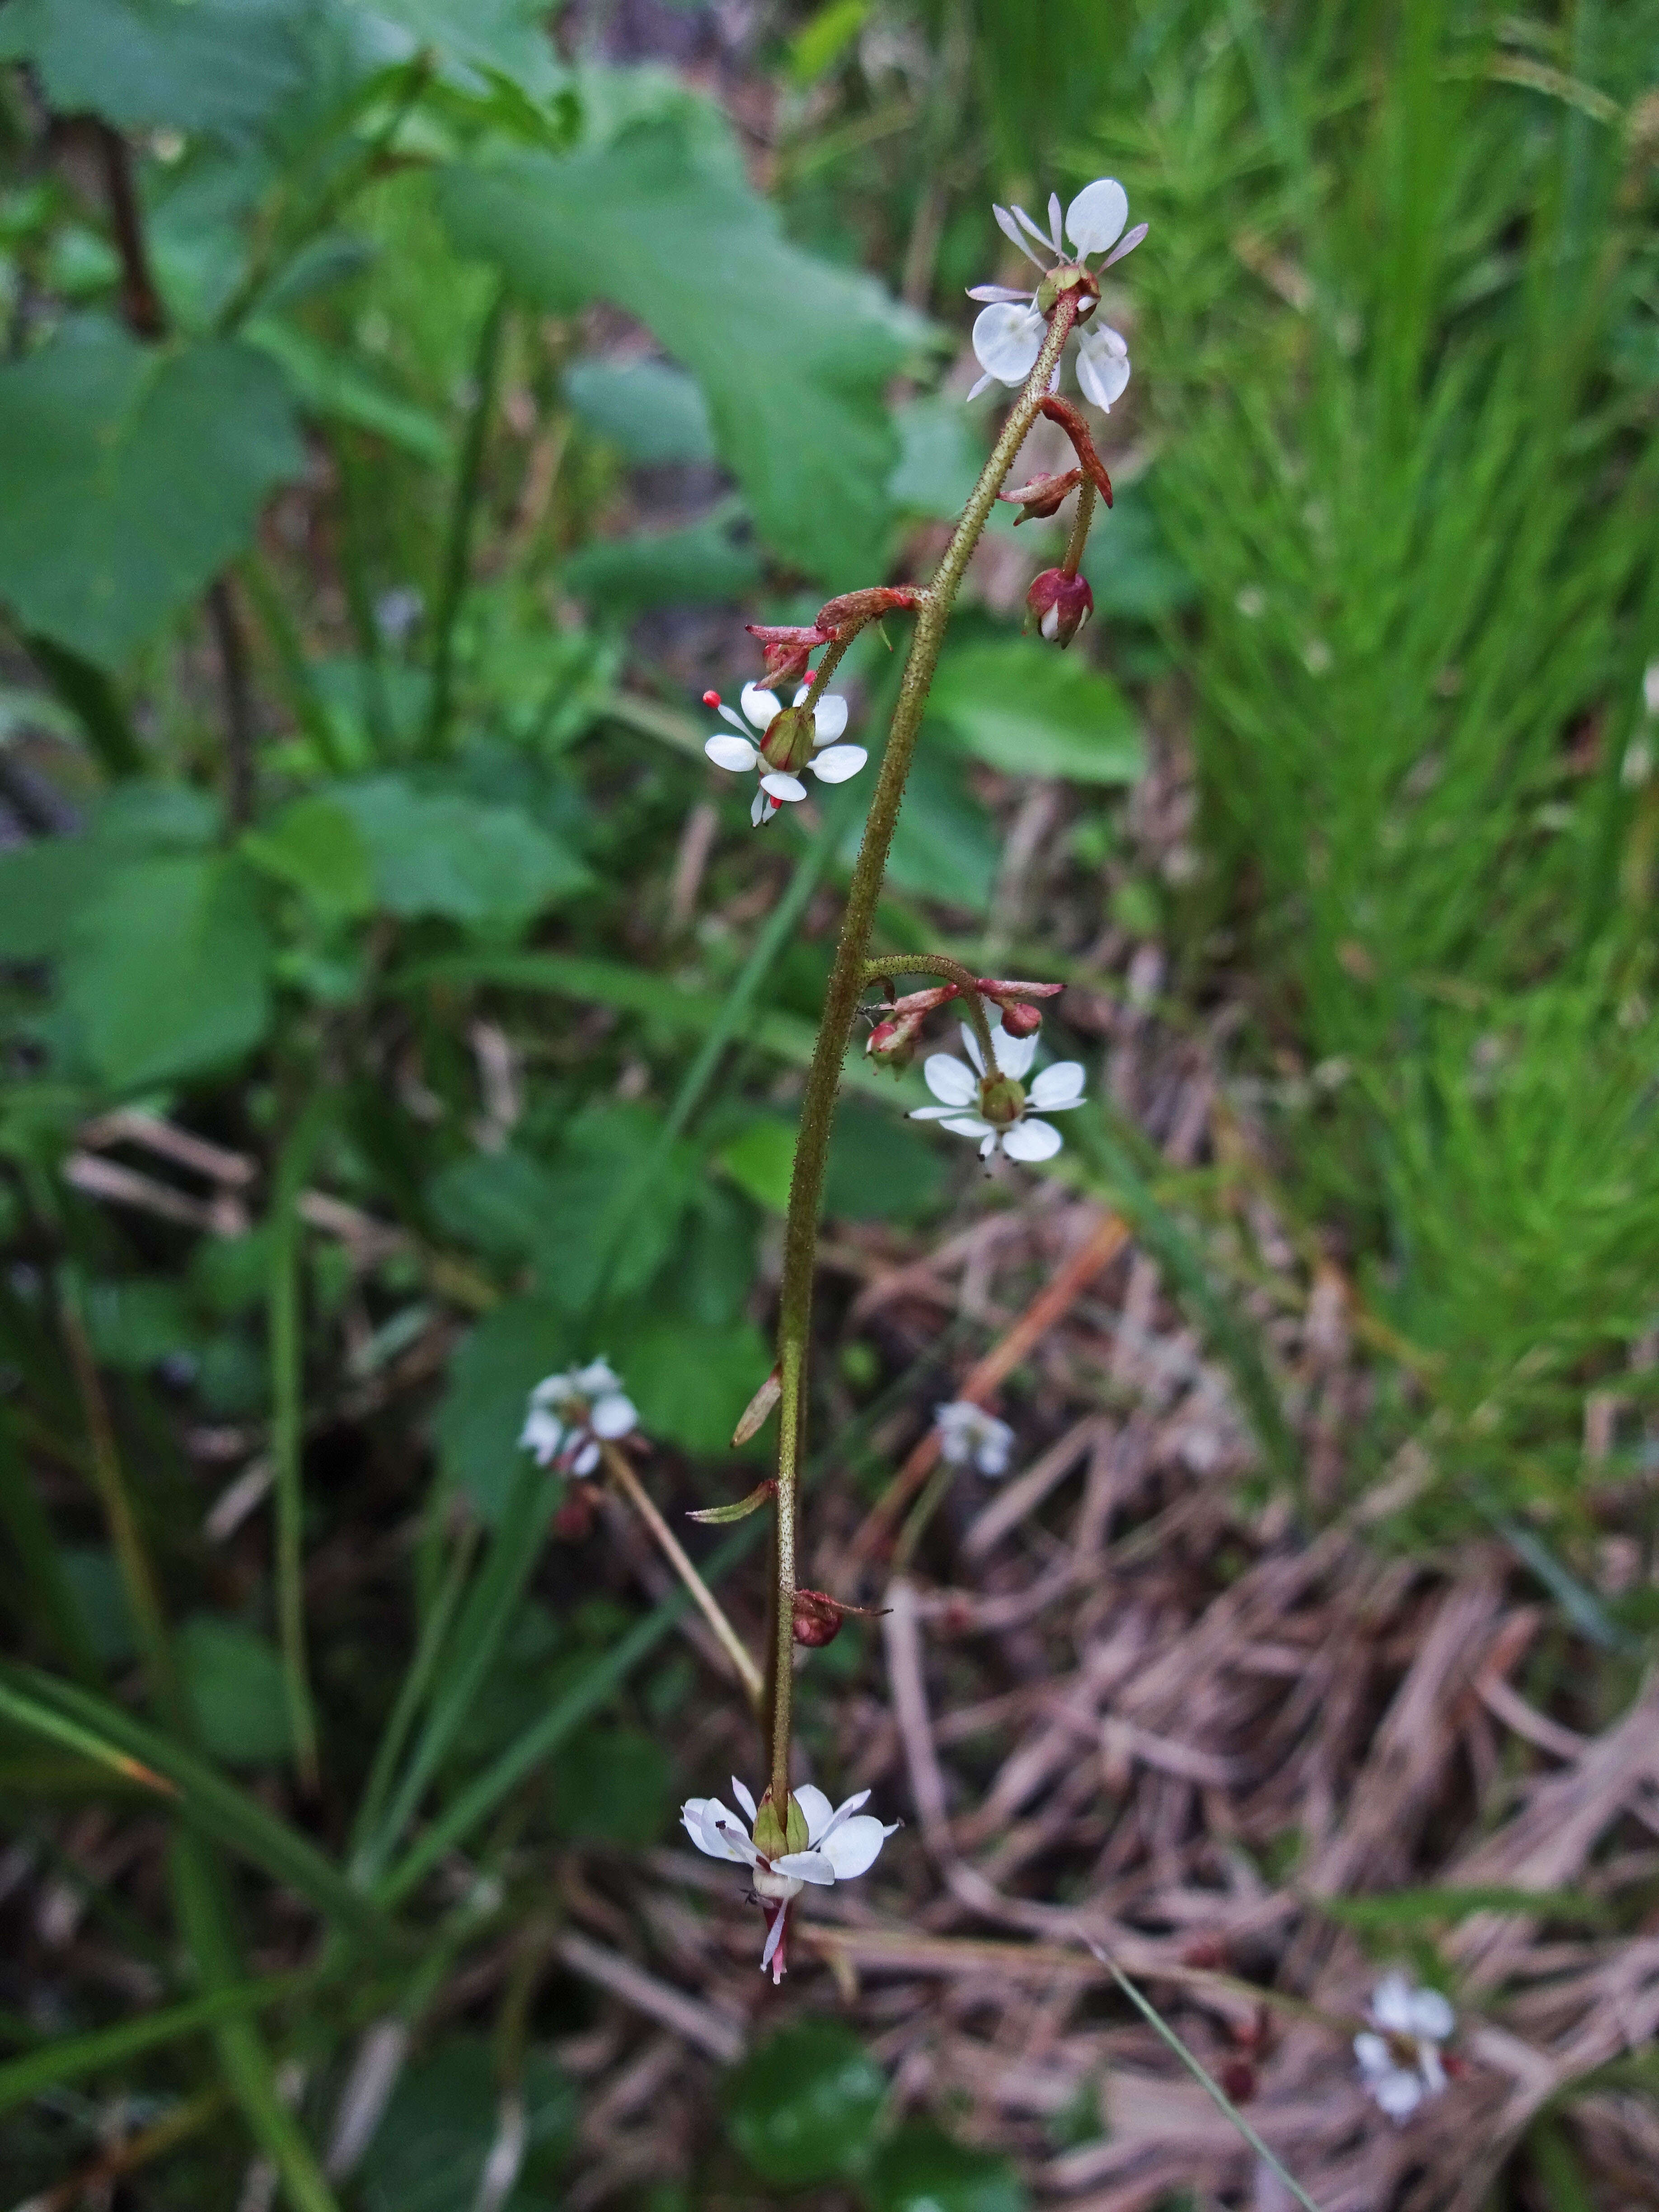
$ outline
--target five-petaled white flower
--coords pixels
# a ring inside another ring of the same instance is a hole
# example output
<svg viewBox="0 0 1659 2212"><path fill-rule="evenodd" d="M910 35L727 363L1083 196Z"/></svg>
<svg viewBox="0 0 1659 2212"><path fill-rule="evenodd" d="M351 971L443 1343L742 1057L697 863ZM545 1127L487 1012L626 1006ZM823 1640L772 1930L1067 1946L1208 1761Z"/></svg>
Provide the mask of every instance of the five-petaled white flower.
<svg viewBox="0 0 1659 2212"><path fill-rule="evenodd" d="M750 1867L754 1897L766 1913L767 1931L761 1962L763 1972L770 1967L775 1985L786 1970L786 1923L790 1905L807 1884L828 1887L866 1874L899 1823L887 1825L860 1811L872 1793L865 1790L833 1808L822 1791L807 1784L791 1791L792 1803L805 1821L806 1848L769 1854L762 1851L751 1834L719 1798L690 1798L682 1807L682 1823L696 1847L708 1856ZM777 1831L769 1797L763 1814L748 1789L733 1776L731 1789L756 1833L763 1817Z"/></svg>
<svg viewBox="0 0 1659 2212"><path fill-rule="evenodd" d="M1096 307L1093 279L1141 243L1148 227L1143 222L1121 237L1127 215L1127 197L1116 179L1099 179L1085 187L1065 211L1065 230L1076 252L1068 257L1062 244L1060 202L1054 193L1048 203L1049 230L1046 234L1022 209L993 208L997 223L1012 242L1043 272L1044 286L1029 293L992 283L971 288L968 296L988 304L975 321L971 342L983 374L968 394L970 400L994 382L1018 387L1029 376L1042 349L1054 294L1043 289L1056 269L1081 268L1091 281L1078 311L1077 375L1085 396L1105 411L1121 397L1131 377L1127 343L1115 330L1089 319ZM1097 270L1089 270L1090 258L1104 253Z"/></svg>
<svg viewBox="0 0 1659 2212"><path fill-rule="evenodd" d="M584 1367L546 1376L531 1393L527 1415L520 1439L520 1449L531 1450L542 1468L556 1463L563 1474L590 1476L601 1463L601 1441L617 1440L630 1433L638 1425L637 1410L623 1392L620 1379L605 1359L599 1358Z"/></svg>
<svg viewBox="0 0 1659 2212"><path fill-rule="evenodd" d="M952 1465L975 1467L980 1474L993 1480L1005 1474L1010 1462L1014 1436L1012 1428L970 1401L955 1401L938 1406L933 1415L942 1456Z"/></svg>
<svg viewBox="0 0 1659 2212"><path fill-rule="evenodd" d="M1385 2113L1396 2121L1405 2121L1425 2100L1443 2092L1448 2080L1438 2047L1453 2032L1455 2014L1446 1997L1436 1990L1412 1985L1404 1974L1396 1972L1385 1976L1374 1990L1369 2011L1371 2028L1355 2036L1353 2046L1364 2087Z"/></svg>
<svg viewBox="0 0 1659 2212"><path fill-rule="evenodd" d="M1036 1036L1016 1037L1006 1034L1000 1017L990 1027L997 1067L988 1074L978 1040L969 1024L961 1029L970 1066L946 1053L929 1055L922 1069L927 1087L940 1104L915 1109L908 1118L940 1121L948 1130L980 1140L981 1158L988 1159L1000 1147L1011 1158L1028 1163L1049 1158L1061 1148L1062 1138L1048 1121L1032 1117L1082 1105L1085 1072L1080 1062L1065 1060L1043 1069L1027 1089L1023 1082L1036 1051Z"/></svg>
<svg viewBox="0 0 1659 2212"><path fill-rule="evenodd" d="M811 728L793 714L807 697L808 686L798 690L787 718L775 692L750 682L741 691L741 717L711 691L704 695L704 704L714 707L738 735L716 732L705 742L705 754L718 766L734 774L759 769L759 786L751 810L751 825L758 827L775 815L783 802L802 800L807 794L800 773L809 771L826 784L846 781L864 767L869 755L861 745L835 744L847 727L848 707L844 696L826 693L813 708Z"/></svg>

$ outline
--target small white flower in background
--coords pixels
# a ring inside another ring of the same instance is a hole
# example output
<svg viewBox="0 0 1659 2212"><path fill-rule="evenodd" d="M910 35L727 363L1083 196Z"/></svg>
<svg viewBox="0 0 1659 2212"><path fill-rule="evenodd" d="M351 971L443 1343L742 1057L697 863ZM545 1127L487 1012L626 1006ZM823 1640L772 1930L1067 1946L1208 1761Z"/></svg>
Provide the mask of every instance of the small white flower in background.
<svg viewBox="0 0 1659 2212"><path fill-rule="evenodd" d="M981 1157L988 1160L1000 1148L1013 1159L1030 1163L1047 1159L1061 1149L1062 1137L1050 1123L1032 1115L1066 1110L1082 1104L1086 1072L1079 1062L1059 1062L1040 1072L1027 1091L1023 1082L1036 1051L1037 1038L1007 1036L1000 1018L990 1026L998 1073L988 1076L978 1038L969 1024L961 1026L969 1064L945 1054L931 1054L923 1066L924 1079L938 1105L915 1109L908 1118L940 1121L947 1130L980 1140Z"/></svg>
<svg viewBox="0 0 1659 2212"><path fill-rule="evenodd" d="M1355 2036L1353 2045L1364 2086L1382 2111L1396 2121L1405 2121L1424 2101L1443 2092L1448 2080L1438 2047L1452 2034L1455 2022L1453 2008L1443 1995L1431 1989L1414 1985L1398 1972L1385 1976L1374 1990L1368 2014L1372 2027Z"/></svg>
<svg viewBox="0 0 1659 2212"><path fill-rule="evenodd" d="M753 1896L762 1905L768 1926L761 1962L763 1972L769 1967L775 1984L786 1969L785 1927L790 1905L808 1884L828 1887L866 1874L899 1823L886 1825L860 1811L872 1793L860 1791L832 1809L823 1792L807 1784L793 1790L790 1798L805 1822L806 1848L768 1855L753 1840L763 1817L778 1831L769 1801L763 1814L749 1790L734 1777L730 1785L750 1824L749 1829L717 1798L691 1798L682 1806L682 1825L697 1849L707 1855L751 1868Z"/></svg>
<svg viewBox="0 0 1659 2212"><path fill-rule="evenodd" d="M1057 194L1050 197L1047 234L1020 209L993 208L996 221L1006 237L1048 277L1055 269L1076 265L1094 277L1134 249L1147 234L1145 222L1121 236L1127 215L1127 197L1116 179L1101 178L1084 188L1065 211L1064 228L1075 252L1068 257L1062 242L1060 203ZM1038 304L1039 295L989 283L970 289L969 297L988 303L974 323L972 343L983 374L968 394L970 401L994 382L1018 387L1030 374L1042 349L1048 322ZM1077 337L1077 375L1085 396L1106 411L1122 393L1131 377L1127 343L1119 333L1103 324L1085 322L1096 306L1091 292L1080 308ZM1095 255L1105 255L1096 270L1088 268Z"/></svg>
<svg viewBox="0 0 1659 2212"><path fill-rule="evenodd" d="M799 801L808 795L799 774L805 769L830 785L848 780L864 766L869 755L864 747L836 743L847 727L848 710L844 696L826 693L814 707L811 732L786 731L769 745L768 738L785 710L775 693L752 682L743 688L740 715L724 704L716 692L705 693L703 704L714 707L737 735L716 732L705 742L705 754L717 766L733 774L759 769L759 787L751 810L751 825L757 827L775 816L783 803ZM793 708L801 707L810 687L803 685L795 694Z"/></svg>
<svg viewBox="0 0 1659 2212"><path fill-rule="evenodd" d="M532 1451L541 1467L556 1465L562 1472L580 1476L592 1475L601 1463L601 1441L615 1441L630 1433L638 1425L638 1414L615 1372L602 1358L586 1366L547 1376L531 1392L527 1415L520 1438L520 1448Z"/></svg>
<svg viewBox="0 0 1659 2212"><path fill-rule="evenodd" d="M952 1465L975 1467L981 1475L993 1479L1004 1475L1009 1465L1013 1442L1013 1429L977 1405L966 1400L940 1404L933 1414L943 1457Z"/></svg>

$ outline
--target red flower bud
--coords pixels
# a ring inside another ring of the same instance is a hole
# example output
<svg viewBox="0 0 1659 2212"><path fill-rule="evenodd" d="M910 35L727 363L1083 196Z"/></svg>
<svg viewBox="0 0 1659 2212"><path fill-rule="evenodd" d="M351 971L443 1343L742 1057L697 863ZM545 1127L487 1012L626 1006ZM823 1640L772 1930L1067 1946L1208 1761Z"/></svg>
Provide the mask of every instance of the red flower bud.
<svg viewBox="0 0 1659 2212"><path fill-rule="evenodd" d="M1035 622L1044 639L1066 647L1093 610L1092 592L1085 579L1056 568L1044 571L1035 579L1027 593L1026 602L1030 621Z"/></svg>
<svg viewBox="0 0 1659 2212"><path fill-rule="evenodd" d="M793 1631L794 1641L815 1649L825 1645L838 1634L845 1615L853 1614L866 1618L878 1618L889 1609L863 1607L840 1601L823 1591L797 1588L793 1597Z"/></svg>
<svg viewBox="0 0 1659 2212"><path fill-rule="evenodd" d="M899 1013L896 1018L885 1018L876 1024L866 1045L866 1054L879 1065L898 1072L909 1066L915 1055L921 1018L919 1013Z"/></svg>
<svg viewBox="0 0 1659 2212"><path fill-rule="evenodd" d="M1001 1010L1002 1026L1005 1032L1012 1036L1022 1038L1035 1035L1041 1027L1041 1013L1036 1006L1024 1003L1005 1004Z"/></svg>

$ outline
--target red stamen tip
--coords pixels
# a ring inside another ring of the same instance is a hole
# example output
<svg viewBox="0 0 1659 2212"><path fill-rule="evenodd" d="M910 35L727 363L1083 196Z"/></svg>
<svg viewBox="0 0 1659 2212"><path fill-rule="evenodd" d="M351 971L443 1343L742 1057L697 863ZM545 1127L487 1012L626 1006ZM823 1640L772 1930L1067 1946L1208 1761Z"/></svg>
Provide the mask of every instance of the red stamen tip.
<svg viewBox="0 0 1659 2212"><path fill-rule="evenodd" d="M721 703L720 694L710 689L702 695L702 703L707 707L716 709Z"/></svg>

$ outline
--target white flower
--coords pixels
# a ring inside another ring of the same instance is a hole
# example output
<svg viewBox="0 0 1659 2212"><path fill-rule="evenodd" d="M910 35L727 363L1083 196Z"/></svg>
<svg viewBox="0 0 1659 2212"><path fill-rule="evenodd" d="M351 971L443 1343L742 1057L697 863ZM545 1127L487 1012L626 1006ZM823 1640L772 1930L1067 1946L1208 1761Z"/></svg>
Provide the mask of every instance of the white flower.
<svg viewBox="0 0 1659 2212"><path fill-rule="evenodd" d="M1454 2032L1455 2014L1447 1999L1437 1990L1413 1985L1398 1972L1387 1975L1374 1990L1369 2013L1372 2027L1355 2036L1353 2046L1364 2087L1388 2116L1402 2122L1425 2100L1441 2093L1448 2081L1438 2046Z"/></svg>
<svg viewBox="0 0 1659 2212"><path fill-rule="evenodd" d="M1116 179L1101 178L1084 188L1065 211L1065 230L1076 252L1068 256L1062 243L1060 204L1057 194L1048 203L1049 232L1045 234L1022 209L993 208L997 223L1012 242L1048 276L1055 268L1078 266L1094 277L1132 251L1146 235L1147 226L1142 222L1120 239L1127 215L1127 197ZM1036 362L1046 332L1046 317L1037 306L1037 295L990 283L969 289L969 297L988 302L974 325L971 342L983 373L968 395L970 401L994 381L1013 387L1023 384ZM1103 324L1082 321L1078 329L1077 375L1085 396L1105 411L1121 397L1131 377L1127 343L1120 334ZM1087 269L1091 256L1105 254L1097 271ZM1092 313L1095 295L1089 294L1083 314Z"/></svg>
<svg viewBox="0 0 1659 2212"><path fill-rule="evenodd" d="M696 1847L708 1856L750 1867L754 1897L762 1905L768 1927L760 1966L771 1969L775 1985L785 1970L785 1929L789 1905L807 1884L828 1887L866 1874L899 1823L886 1825L860 1811L872 1793L865 1790L832 1809L825 1795L811 1784L801 1785L790 1794L805 1821L808 1848L768 1856L752 1840L762 1814L750 1791L734 1777L730 1785L750 1824L749 1830L718 1798L688 1799L682 1808L682 1823Z"/></svg>
<svg viewBox="0 0 1659 2212"><path fill-rule="evenodd" d="M994 1479L1006 1474L1012 1453L1013 1429L971 1401L957 1401L939 1405L935 1410L934 1423L939 1433L941 1455L952 1465L974 1465L983 1476Z"/></svg>
<svg viewBox="0 0 1659 2212"><path fill-rule="evenodd" d="M981 1158L988 1159L1000 1147L1011 1158L1029 1163L1047 1159L1061 1149L1061 1135L1048 1121L1032 1117L1031 1108L1045 1115L1081 1105L1086 1072L1079 1062L1057 1062L1041 1072L1027 1091L1023 1083L1036 1051L1036 1036L1017 1038L1006 1034L1000 1018L990 1026L998 1073L988 1077L979 1042L969 1024L961 1029L970 1066L945 1053L930 1055L922 1069L928 1089L941 1104L915 1109L908 1118L940 1121L948 1130L980 1140Z"/></svg>
<svg viewBox="0 0 1659 2212"><path fill-rule="evenodd" d="M602 1358L584 1367L546 1376L531 1393L527 1414L520 1439L520 1448L532 1451L541 1467L556 1463L562 1472L580 1476L590 1476L601 1463L601 1440L617 1440L630 1433L639 1423L636 1409L623 1390L620 1378Z"/></svg>
<svg viewBox="0 0 1659 2212"><path fill-rule="evenodd" d="M708 758L722 769L737 774L759 769L759 786L751 811L751 823L757 827L775 815L783 802L804 799L807 789L794 769L805 768L826 784L847 781L864 766L869 755L863 746L836 744L848 725L848 705L842 695L825 694L814 707L811 750L806 758L780 768L763 749L767 731L783 710L775 692L751 683L741 693L742 716L726 706L714 691L704 695L704 704L714 706L738 736L717 732L707 740L704 750ZM805 702L809 687L801 686L792 702L797 708Z"/></svg>

